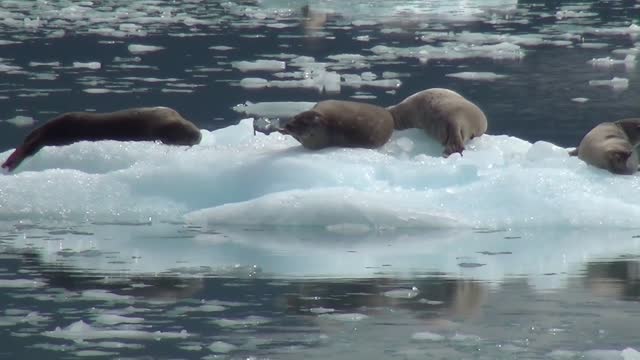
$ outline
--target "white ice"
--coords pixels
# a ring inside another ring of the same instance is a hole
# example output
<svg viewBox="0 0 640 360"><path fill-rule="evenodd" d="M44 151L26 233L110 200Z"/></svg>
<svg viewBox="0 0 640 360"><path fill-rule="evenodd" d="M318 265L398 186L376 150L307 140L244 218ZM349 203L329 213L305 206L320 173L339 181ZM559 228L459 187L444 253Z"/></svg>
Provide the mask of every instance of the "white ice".
<svg viewBox="0 0 640 360"><path fill-rule="evenodd" d="M445 76L468 80L487 81L493 81L499 79L505 78L506 75L497 74L492 72L460 72L456 73L445 74L447 75Z"/></svg>
<svg viewBox="0 0 640 360"><path fill-rule="evenodd" d="M184 330L177 332L171 332L151 331L124 329L95 327L80 320L64 328L57 327L53 330L43 332L43 335L48 337L72 340L76 341L102 339L147 339L151 340L170 339L181 339L188 338L189 334Z"/></svg>
<svg viewBox="0 0 640 360"><path fill-rule="evenodd" d="M158 46L147 45L137 44L132 44L128 46L128 50L133 54L143 54L151 52L155 52L164 49L164 47Z"/></svg>
<svg viewBox="0 0 640 360"><path fill-rule="evenodd" d="M31 117L19 115L12 118L5 120L5 122L10 123L18 127L25 127L33 125L36 121Z"/></svg>
<svg viewBox="0 0 640 360"><path fill-rule="evenodd" d="M613 90L620 91L627 89L629 85L629 79L617 77L614 77L610 80L590 80L588 85L595 86L607 86L612 88Z"/></svg>
<svg viewBox="0 0 640 360"><path fill-rule="evenodd" d="M635 227L640 211L640 195L626 190L640 186L640 176L619 176L588 166L577 158L568 156L566 150L545 142L531 143L505 135L486 135L471 141L462 157L454 155L444 159L441 155L442 147L429 139L419 130L397 131L387 145L377 150L331 148L316 152L303 149L293 138L278 134L253 136L252 120L248 119L237 125L211 132L204 130L202 144L189 148L171 147L159 144L116 142L83 142L63 147L47 147L21 165L15 174L0 176L0 214L6 219L54 219L84 221L141 221L184 218L194 223L224 225L311 226L323 228L351 223L372 230L383 228L558 227ZM8 150L0 158L9 156Z"/></svg>

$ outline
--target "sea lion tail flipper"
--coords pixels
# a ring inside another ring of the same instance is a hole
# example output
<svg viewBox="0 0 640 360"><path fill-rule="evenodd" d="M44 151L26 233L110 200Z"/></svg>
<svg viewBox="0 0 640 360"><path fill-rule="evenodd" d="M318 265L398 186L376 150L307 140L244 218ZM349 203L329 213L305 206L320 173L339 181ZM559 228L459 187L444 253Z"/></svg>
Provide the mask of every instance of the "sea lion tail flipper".
<svg viewBox="0 0 640 360"><path fill-rule="evenodd" d="M12 171L21 164L23 160L27 157L27 155L23 147L18 147L5 161L2 165L1 167L6 170L10 172Z"/></svg>
<svg viewBox="0 0 640 360"><path fill-rule="evenodd" d="M578 148L576 148L567 152L571 156L578 156Z"/></svg>

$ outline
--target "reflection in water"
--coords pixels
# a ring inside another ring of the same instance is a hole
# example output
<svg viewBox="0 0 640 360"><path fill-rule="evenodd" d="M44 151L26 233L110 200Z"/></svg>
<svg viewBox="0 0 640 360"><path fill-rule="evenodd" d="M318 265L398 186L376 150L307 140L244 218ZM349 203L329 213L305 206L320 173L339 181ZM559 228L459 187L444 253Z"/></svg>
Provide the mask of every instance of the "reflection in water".
<svg viewBox="0 0 640 360"><path fill-rule="evenodd" d="M586 285L592 292L596 296L601 296L610 297L616 299L636 301L640 300L640 262L636 260L617 259L613 261L591 262L586 265L586 273L584 278Z"/></svg>
<svg viewBox="0 0 640 360"><path fill-rule="evenodd" d="M463 358L474 352L486 359L539 358L561 354L588 357L606 351L618 357L625 348L635 346L634 317L628 314L637 314L637 262L630 255L637 254L636 239L629 234L551 234L504 231L475 231L456 235L444 233L412 240L405 233L398 239L331 239L324 234L325 244L310 231L289 234L306 235L306 240L265 229L252 228L242 233L222 229L190 228L178 223L146 226L101 225L88 232L72 227L48 227L44 237L40 225L23 226L3 234L0 283L5 311L0 314L0 333L15 340L8 351L19 355L27 352L55 358L61 349L79 356L89 351L129 357L160 353L175 357L201 357L227 353L233 358L354 358L368 358L382 354L402 358ZM46 236L67 236L53 254L41 245L59 242ZM329 278L313 271L337 265L340 275ZM224 259L252 259L254 266L226 263ZM85 236L94 238L92 253L78 241ZM135 260L126 263L127 249L136 249ZM555 255L574 264L559 266L552 259ZM340 264L345 261L370 266L366 269ZM379 248L388 255L373 262ZM315 254L316 267L303 253ZM530 250L522 251L526 242L536 242ZM588 343L575 340L588 337Z"/></svg>

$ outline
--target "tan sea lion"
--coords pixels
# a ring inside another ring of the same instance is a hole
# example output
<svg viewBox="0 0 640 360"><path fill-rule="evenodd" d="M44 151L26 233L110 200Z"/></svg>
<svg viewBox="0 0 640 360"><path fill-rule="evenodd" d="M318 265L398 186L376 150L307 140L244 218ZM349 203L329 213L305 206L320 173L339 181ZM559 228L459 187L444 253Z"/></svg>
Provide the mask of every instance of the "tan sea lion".
<svg viewBox="0 0 640 360"><path fill-rule="evenodd" d="M577 155L580 159L593 166L610 171L615 174L622 174L629 175L634 173L638 170L639 160L637 147L640 143L640 118L628 118L612 122L605 122L598 125L588 132L584 137L577 148L569 153L574 156Z"/></svg>
<svg viewBox="0 0 640 360"><path fill-rule="evenodd" d="M420 128L425 130L427 134L437 140L445 147L444 151L445 157L456 152L460 153L465 149L464 145L470 140L485 133L487 129L487 118L480 108L459 94L451 90L440 88L432 88L415 93L397 104L387 108L393 116L396 130L401 130L411 128Z"/></svg>
<svg viewBox="0 0 640 360"><path fill-rule="evenodd" d="M384 108L369 104L349 101L328 100L317 103L311 110L299 113L285 123L278 131L292 136L306 148L314 150L335 146L344 147L376 148L385 144L393 134L394 122L391 113Z"/></svg>
<svg viewBox="0 0 640 360"><path fill-rule="evenodd" d="M11 172L26 158L32 156L45 146L59 146L68 145L81 141L117 140L122 141L160 141L165 144L174 145L191 145L198 144L201 139L200 130L192 123L184 118L175 110L165 107L151 107L147 108L135 108L106 113L73 112L65 113L47 122L30 133L23 142L8 158L1 166Z"/></svg>

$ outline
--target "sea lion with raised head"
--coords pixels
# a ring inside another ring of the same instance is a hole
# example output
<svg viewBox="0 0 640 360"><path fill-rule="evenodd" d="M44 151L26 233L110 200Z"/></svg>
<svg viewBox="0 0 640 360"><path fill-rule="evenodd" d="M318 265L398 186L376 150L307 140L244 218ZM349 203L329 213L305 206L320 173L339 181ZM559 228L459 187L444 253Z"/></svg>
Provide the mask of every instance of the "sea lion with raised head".
<svg viewBox="0 0 640 360"><path fill-rule="evenodd" d="M611 173L629 175L638 171L639 161L639 155L636 147L640 144L640 118L628 118L612 122L605 122L598 125L588 132L581 141L578 147L574 150L570 152L570 155L577 156L586 163L596 167L610 171Z"/></svg>
<svg viewBox="0 0 640 360"><path fill-rule="evenodd" d="M394 119L394 126L396 130L402 130L410 128L419 128L424 129L426 133L444 146L444 155L447 156L455 152L461 153L465 148L465 144L470 140L485 133L487 129L487 118L480 108L459 94L451 90L440 88L432 88L415 93L397 104L387 108L391 113Z"/></svg>
<svg viewBox="0 0 640 360"><path fill-rule="evenodd" d="M254 130L268 134L275 131L292 136L307 149L316 150L334 146L343 147L376 148L385 144L392 135L394 127L393 117L389 111L382 107L365 103L335 100L320 101L310 110L302 112L289 119L275 125L259 119L254 122Z"/></svg>
<svg viewBox="0 0 640 360"><path fill-rule="evenodd" d="M65 113L45 123L28 134L24 141L8 158L1 166L11 172L26 158L32 156L45 146L61 146L68 145L81 141L115 140L120 141L159 141L165 144L174 145L194 145L199 143L201 139L201 132L194 124L184 118L175 110L165 107L150 107L146 108L135 108L106 113L74 112Z"/></svg>

